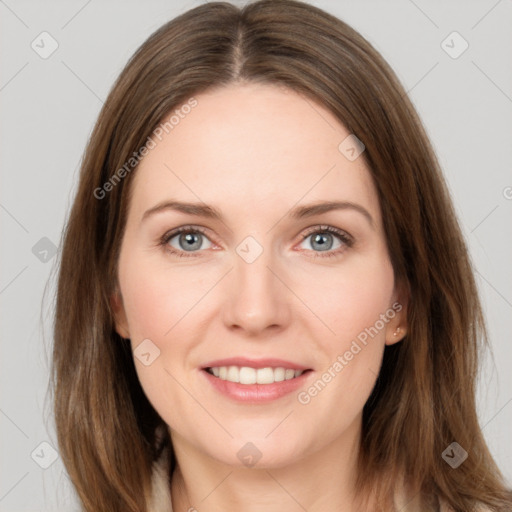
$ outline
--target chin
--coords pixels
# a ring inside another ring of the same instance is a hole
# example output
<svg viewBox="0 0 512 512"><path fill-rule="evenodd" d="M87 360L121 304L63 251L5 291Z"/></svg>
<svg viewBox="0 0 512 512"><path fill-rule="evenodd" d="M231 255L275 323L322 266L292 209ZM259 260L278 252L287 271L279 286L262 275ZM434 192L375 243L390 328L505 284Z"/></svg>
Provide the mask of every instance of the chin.
<svg viewBox="0 0 512 512"><path fill-rule="evenodd" d="M301 451L297 450L298 441L290 442L290 445L284 445L280 439L276 439L272 440L263 434L261 437L250 437L237 438L230 440L223 449L221 443L215 443L215 446L221 448L219 452L211 452L210 455L221 463L238 468L269 469L273 469L285 467L296 462L305 456Z"/></svg>

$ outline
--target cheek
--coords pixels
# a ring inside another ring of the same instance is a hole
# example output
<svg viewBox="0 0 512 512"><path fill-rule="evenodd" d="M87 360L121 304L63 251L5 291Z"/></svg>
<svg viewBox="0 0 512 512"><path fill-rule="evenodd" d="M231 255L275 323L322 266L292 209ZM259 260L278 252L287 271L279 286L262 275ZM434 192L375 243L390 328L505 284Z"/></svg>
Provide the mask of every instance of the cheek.
<svg viewBox="0 0 512 512"><path fill-rule="evenodd" d="M191 321L189 315L194 315L196 306L208 290L211 285L196 272L167 267L163 268L161 264L150 259L146 259L134 257L125 261L121 279L124 303L132 338L148 338L158 340L164 340L177 323L182 320Z"/></svg>
<svg viewBox="0 0 512 512"><path fill-rule="evenodd" d="M329 330L322 328L326 342L333 349L338 350L362 333L371 328L377 323L380 337L385 335L385 325L378 319L389 310L394 288L394 276L391 264L384 254L379 253L372 257L364 258L354 258L337 268L324 268L304 278L295 278L293 286L297 293Z"/></svg>
<svg viewBox="0 0 512 512"><path fill-rule="evenodd" d="M130 258L126 257L120 270L121 289L130 331L131 341L137 375L147 397L154 407L168 424L175 426L176 418L171 415L172 409L185 410L190 407L190 397L182 389L175 379L181 382L184 363L191 343L189 327L198 313L195 307L208 288L208 283L192 279L193 272L180 272L175 269L163 268L161 264L134 252ZM137 360L137 353L151 353L151 359L147 365L142 359ZM142 345L143 340L151 340L150 344ZM139 347L147 347L143 352Z"/></svg>
<svg viewBox="0 0 512 512"><path fill-rule="evenodd" d="M396 314L390 309L394 285L394 276L391 264L385 257L381 257L367 258L354 262L349 271L336 272L331 269L323 275L317 274L314 287L302 288L302 294L308 294L306 302L314 305L313 310L330 329L330 333L324 329L327 334L316 338L319 347L326 357L318 378L326 384L319 383L317 388L322 390L322 398L316 401L318 407L330 407L333 403L344 404L344 414L353 415L363 406L373 387L380 368L384 349L387 324ZM319 392L313 389L312 394Z"/></svg>

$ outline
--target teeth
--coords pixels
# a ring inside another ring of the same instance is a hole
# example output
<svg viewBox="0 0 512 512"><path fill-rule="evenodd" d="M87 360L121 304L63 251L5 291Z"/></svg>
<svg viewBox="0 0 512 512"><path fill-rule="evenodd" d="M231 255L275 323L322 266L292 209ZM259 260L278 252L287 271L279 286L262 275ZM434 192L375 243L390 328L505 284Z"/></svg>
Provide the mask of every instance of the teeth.
<svg viewBox="0 0 512 512"><path fill-rule="evenodd" d="M280 367L273 370L274 377L274 382L278 382L283 381L285 380L285 376L286 372L284 368Z"/></svg>
<svg viewBox="0 0 512 512"><path fill-rule="evenodd" d="M266 367L257 369L249 367L228 366L209 368L209 372L220 379L248 385L257 383L260 384L269 384L292 379L301 375L303 370L286 369L281 367L275 368Z"/></svg>
<svg viewBox="0 0 512 512"><path fill-rule="evenodd" d="M239 368L231 365L230 369L232 371L231 375L238 374L239 378L240 379L233 382L239 382L242 384L255 384L257 381L257 375L259 371L249 367L243 367Z"/></svg>

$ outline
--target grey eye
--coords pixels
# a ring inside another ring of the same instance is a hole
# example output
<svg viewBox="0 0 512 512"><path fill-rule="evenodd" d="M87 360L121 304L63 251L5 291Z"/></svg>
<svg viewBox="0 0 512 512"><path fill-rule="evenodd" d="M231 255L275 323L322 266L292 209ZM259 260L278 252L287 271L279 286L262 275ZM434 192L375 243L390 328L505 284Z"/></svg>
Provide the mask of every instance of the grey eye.
<svg viewBox="0 0 512 512"><path fill-rule="evenodd" d="M309 235L304 238L303 243L307 240L312 239L311 244L312 250L317 251L329 251L333 248L334 240L340 238L332 233L318 231ZM341 246L341 244L339 241L339 246L334 248L335 249Z"/></svg>
<svg viewBox="0 0 512 512"><path fill-rule="evenodd" d="M209 247L203 247L203 242L208 240L205 235L196 231L189 231L187 232L179 233L169 238L168 243L172 247L177 250L182 250L188 252L204 249ZM177 238L177 245L172 242Z"/></svg>

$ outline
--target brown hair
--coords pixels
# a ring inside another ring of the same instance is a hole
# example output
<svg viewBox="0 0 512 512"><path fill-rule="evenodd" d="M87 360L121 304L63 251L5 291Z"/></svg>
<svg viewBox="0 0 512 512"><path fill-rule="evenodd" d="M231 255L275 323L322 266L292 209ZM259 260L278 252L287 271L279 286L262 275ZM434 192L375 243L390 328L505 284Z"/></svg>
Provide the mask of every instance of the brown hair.
<svg viewBox="0 0 512 512"><path fill-rule="evenodd" d="M435 510L440 499L456 511L467 512L480 502L496 511L511 510L512 497L486 445L478 421L475 404L476 377L481 350L489 341L468 253L436 158L417 114L394 73L373 46L344 22L313 6L294 0L261 0L240 8L225 2L212 2L189 10L158 29L131 58L108 96L87 146L81 169L78 189L63 237L56 303L53 362L54 410L61 456L86 511L147 511L146 498L151 490L152 464L171 440L163 422L146 397L138 381L129 342L116 334L110 297L117 285L117 264L135 168L99 199L94 191L100 190L143 144L162 119L183 102L205 90L238 82L257 82L287 86L329 109L366 146L363 156L379 195L388 247L396 279L406 281L410 290L407 336L400 343L386 347L381 372L363 412L363 429L360 450L358 492L378 495L382 510L389 510L396 482L404 475L421 498L423 511ZM455 440L470 456L456 471L440 455ZM171 471L177 462L170 447Z"/></svg>

